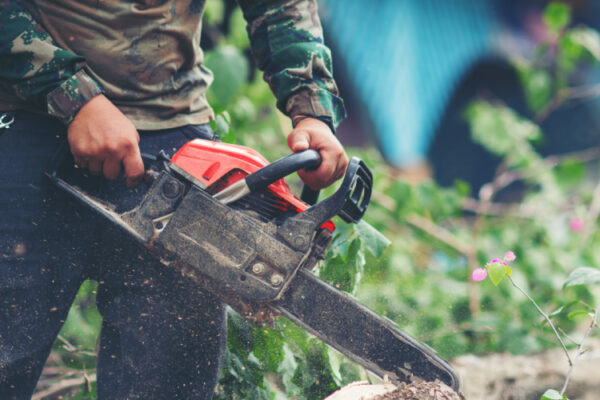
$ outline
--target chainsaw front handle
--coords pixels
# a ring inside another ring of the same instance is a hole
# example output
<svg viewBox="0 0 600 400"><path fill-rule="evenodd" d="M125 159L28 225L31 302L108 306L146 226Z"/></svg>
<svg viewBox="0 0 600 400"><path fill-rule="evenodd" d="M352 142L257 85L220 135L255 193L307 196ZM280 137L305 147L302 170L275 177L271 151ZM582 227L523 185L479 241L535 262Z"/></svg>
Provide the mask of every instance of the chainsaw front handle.
<svg viewBox="0 0 600 400"><path fill-rule="evenodd" d="M274 162L269 164L255 172L247 176L245 180L251 192L263 189L280 179L297 171L303 169L311 169L316 168L320 165L322 160L318 151L308 149L288 155Z"/></svg>
<svg viewBox="0 0 600 400"><path fill-rule="evenodd" d="M314 169L318 168L322 161L319 151L308 149L288 155L264 167L245 178L250 191L260 190L265 188L276 181L302 169ZM301 195L301 200L310 205L314 205L318 199L320 191L311 189L308 185L304 185Z"/></svg>

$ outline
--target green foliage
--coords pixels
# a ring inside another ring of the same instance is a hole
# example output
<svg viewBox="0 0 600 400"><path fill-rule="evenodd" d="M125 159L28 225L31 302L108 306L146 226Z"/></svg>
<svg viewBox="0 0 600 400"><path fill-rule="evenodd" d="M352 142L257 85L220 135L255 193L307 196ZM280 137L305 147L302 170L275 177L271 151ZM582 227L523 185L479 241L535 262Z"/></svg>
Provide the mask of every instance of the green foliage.
<svg viewBox="0 0 600 400"><path fill-rule="evenodd" d="M292 379L292 381L297 387L301 389L302 396L298 398L312 399L320 399L327 396L339 388L334 379L332 374L326 345L315 339L310 339L308 345L304 360L296 370Z"/></svg>
<svg viewBox="0 0 600 400"><path fill-rule="evenodd" d="M476 101L467 107L465 115L471 126L473 139L485 147L488 151L501 156L506 156L507 164L512 167L525 167L540 158L528 142L540 139L542 134L540 128L532 122L519 116L511 109L503 105L490 103L483 101Z"/></svg>
<svg viewBox="0 0 600 400"><path fill-rule="evenodd" d="M338 225L338 234L332 244L328 249L325 262L319 269L319 277L340 289L350 293L354 293L361 276L363 274L368 253L377 258L381 257L391 242L380 232L364 221L361 222L355 225Z"/></svg>
<svg viewBox="0 0 600 400"><path fill-rule="evenodd" d="M217 111L226 109L240 92L247 79L248 71L248 61L240 52L236 47L229 45L222 45L207 54L203 64L214 72L214 80L208 92L208 99L210 103Z"/></svg>

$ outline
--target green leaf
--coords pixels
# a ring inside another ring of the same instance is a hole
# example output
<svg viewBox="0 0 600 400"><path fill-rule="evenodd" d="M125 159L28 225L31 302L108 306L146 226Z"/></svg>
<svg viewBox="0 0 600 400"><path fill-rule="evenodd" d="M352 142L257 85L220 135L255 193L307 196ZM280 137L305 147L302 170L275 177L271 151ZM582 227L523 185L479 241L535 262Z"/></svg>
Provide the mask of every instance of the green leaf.
<svg viewBox="0 0 600 400"><path fill-rule="evenodd" d="M589 316L594 314L590 314L590 312L586 310L576 310L569 313L568 313L567 317L571 320L579 316L586 315L584 316Z"/></svg>
<svg viewBox="0 0 600 400"><path fill-rule="evenodd" d="M547 27L550 32L557 34L561 31L570 23L571 17L571 13L570 8L566 5L562 3L558 2L552 2L545 8L543 16L543 20Z"/></svg>
<svg viewBox="0 0 600 400"><path fill-rule="evenodd" d="M469 183L461 179L457 179L454 183L454 188L458 194L458 195L462 197L466 197L470 195L471 193L471 187Z"/></svg>
<svg viewBox="0 0 600 400"><path fill-rule="evenodd" d="M390 197L394 199L396 207L395 212L399 218L401 218L415 211L416 206L415 195L413 187L407 182L400 181L396 181L392 183L389 189L389 193Z"/></svg>
<svg viewBox="0 0 600 400"><path fill-rule="evenodd" d="M248 72L248 62L241 52L235 47L228 45L224 45L216 48L207 54L203 64L214 72L214 79L209 89L208 95L210 104L217 109L223 110L227 108L231 102L241 90L247 78Z"/></svg>
<svg viewBox="0 0 600 400"><path fill-rule="evenodd" d="M277 321L277 325L286 339L287 345L294 351L302 353L306 352L308 347L308 334L304 329L293 323L284 317L279 317Z"/></svg>
<svg viewBox="0 0 600 400"><path fill-rule="evenodd" d="M569 188L581 182L585 177L586 172L586 168L584 164L579 160L573 159L574 160L569 160L559 165L555 170L555 176L558 182L561 186L565 188Z"/></svg>
<svg viewBox="0 0 600 400"><path fill-rule="evenodd" d="M228 112L224 111L216 116L215 120L211 122L211 127L215 133L223 142L228 143L235 143L235 135L230 128L230 118Z"/></svg>
<svg viewBox="0 0 600 400"><path fill-rule="evenodd" d="M308 399L321 399L326 397L339 388L335 382L332 372L326 346L322 343L315 339L311 339L309 346L304 358L299 364L291 381L297 386L301 388Z"/></svg>
<svg viewBox="0 0 600 400"><path fill-rule="evenodd" d="M327 258L324 264L319 271L319 277L339 289L352 294L356 287L357 281L365 265L365 258L361 246L360 240L356 238L350 240L348 247L343 247L341 252L331 257Z"/></svg>
<svg viewBox="0 0 600 400"><path fill-rule="evenodd" d="M572 271L563 285L563 288L570 286L577 285L583 285L592 284L600 281L600 270L596 268L588 267L579 267Z"/></svg>
<svg viewBox="0 0 600 400"><path fill-rule="evenodd" d="M252 327L246 322L247 321L231 308L227 308L227 326L228 330L227 337L227 344L230 350L242 358L246 359L253 347L253 334Z"/></svg>
<svg viewBox="0 0 600 400"><path fill-rule="evenodd" d="M270 373L277 373L279 364L283 361L284 355L283 351L284 339L280 331L263 327L256 327L254 330L254 342L253 353L265 366Z"/></svg>
<svg viewBox="0 0 600 400"><path fill-rule="evenodd" d="M548 389L542 396L540 400L568 400L566 396L565 395L561 395L560 392L557 391L553 389Z"/></svg>
<svg viewBox="0 0 600 400"><path fill-rule="evenodd" d="M553 85L552 78L549 72L545 69L535 66L536 64L531 62L520 60L514 60L513 64L517 71L523 87L528 107L535 112L537 112L544 108L550 101L553 93Z"/></svg>
<svg viewBox="0 0 600 400"><path fill-rule="evenodd" d="M544 108L549 102L552 96L552 80L550 75L546 70L540 69L534 69L523 75L523 80L526 98L529 106L533 111L537 112Z"/></svg>
<svg viewBox="0 0 600 400"><path fill-rule="evenodd" d="M355 364L351 362L344 360L340 365L339 369L341 378L341 385L345 385L361 380L361 376L359 367Z"/></svg>
<svg viewBox="0 0 600 400"><path fill-rule="evenodd" d="M224 2L216 0L207 0L206 4L204 9L203 20L210 24L216 25L222 22L224 11Z"/></svg>
<svg viewBox="0 0 600 400"><path fill-rule="evenodd" d="M578 303L579 303L579 300L572 300L561 306L549 314L548 313L549 318L560 315L561 314L569 308Z"/></svg>
<svg viewBox="0 0 600 400"><path fill-rule="evenodd" d="M247 31L246 30L246 25L241 8L236 7L231 16L230 24L229 26L230 32L228 36L228 41L238 49L247 49L250 47L250 43Z"/></svg>
<svg viewBox="0 0 600 400"><path fill-rule="evenodd" d="M354 228L358 235L363 246L365 246L367 250L377 258L381 257L383 253L389 246L391 242L384 235L369 224L363 220L362 220L354 226Z"/></svg>
<svg viewBox="0 0 600 400"><path fill-rule="evenodd" d="M586 28L577 28L573 29L568 32L568 36L572 44L576 44L585 50L586 54L590 55L595 61L600 61L600 37L599 33L595 30L590 28L584 27Z"/></svg>
<svg viewBox="0 0 600 400"><path fill-rule="evenodd" d="M506 266L501 263L497 262L499 263L491 263L488 268L489 270L489 275L490 279L495 286L497 286L507 275L507 271Z"/></svg>

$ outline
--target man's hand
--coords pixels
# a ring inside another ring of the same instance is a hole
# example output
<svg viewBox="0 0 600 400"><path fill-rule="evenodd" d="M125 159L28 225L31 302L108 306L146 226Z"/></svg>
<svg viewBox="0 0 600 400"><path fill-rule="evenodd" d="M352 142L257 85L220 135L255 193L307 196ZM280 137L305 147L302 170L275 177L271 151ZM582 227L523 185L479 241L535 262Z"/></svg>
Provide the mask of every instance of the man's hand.
<svg viewBox="0 0 600 400"><path fill-rule="evenodd" d="M319 167L315 170L309 171L301 170L298 173L303 182L311 188L315 190L325 188L344 175L348 164L348 158L341 144L333 134L327 124L317 119L311 118L306 118L299 122L294 129L288 136L288 145L293 152L309 149L313 149L319 151L322 161Z"/></svg>
<svg viewBox="0 0 600 400"><path fill-rule="evenodd" d="M108 179L117 179L123 167L127 182L127 186L133 187L140 183L144 173L144 167L139 148L139 135L136 129L129 119L119 110L103 95L98 95L86 103L80 110L68 128L68 139L71 151L77 164L81 167L88 168L92 174L98 175L102 174Z"/></svg>

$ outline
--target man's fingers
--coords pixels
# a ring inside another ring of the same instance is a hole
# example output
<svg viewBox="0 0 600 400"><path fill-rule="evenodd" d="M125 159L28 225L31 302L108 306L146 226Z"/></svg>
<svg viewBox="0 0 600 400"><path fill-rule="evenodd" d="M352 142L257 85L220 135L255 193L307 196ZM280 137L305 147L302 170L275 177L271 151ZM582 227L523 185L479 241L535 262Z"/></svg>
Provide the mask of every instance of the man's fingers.
<svg viewBox="0 0 600 400"><path fill-rule="evenodd" d="M86 158L82 157L74 156L74 160L76 165L81 168L87 168L88 162Z"/></svg>
<svg viewBox="0 0 600 400"><path fill-rule="evenodd" d="M344 175L348 162L348 158L342 146L334 135L328 124L316 118L307 117L299 121L294 129L288 136L288 146L295 152L310 148L320 152L322 163L316 170L310 171L299 171L299 174L304 183L313 189L321 189L328 186Z"/></svg>
<svg viewBox="0 0 600 400"><path fill-rule="evenodd" d="M348 162L348 158L345 153L341 153L331 150L321 150L321 154L323 162L316 170L310 171L299 171L299 175L303 181L313 189L321 189L330 185L345 174Z"/></svg>
<svg viewBox="0 0 600 400"><path fill-rule="evenodd" d="M110 180L114 180L114 179L118 178L119 174L121 171L121 160L114 157L112 157L104 161L103 168L103 173L106 178Z"/></svg>
<svg viewBox="0 0 600 400"><path fill-rule="evenodd" d="M298 173L303 182L309 185L312 189L316 190L324 188L328 186L335 181L337 173L336 170L337 168L336 163L328 159L326 155L322 154L323 158L323 161L319 167L315 170L310 170L308 171L304 170L298 171Z"/></svg>
<svg viewBox="0 0 600 400"><path fill-rule="evenodd" d="M103 95L97 95L84 104L68 127L67 132L70 148L79 166L86 167L94 174L102 174L109 179L116 179L124 167L129 186L133 185L142 179L144 170L138 145L140 139L139 134L131 121L109 100Z"/></svg>
<svg viewBox="0 0 600 400"><path fill-rule="evenodd" d="M102 172L103 163L100 159L94 158L93 158L89 160L87 167L92 174L95 175L100 175Z"/></svg>
<svg viewBox="0 0 600 400"><path fill-rule="evenodd" d="M142 180L144 175L144 166L143 161L140 154L139 147L135 146L133 151L126 156L123 160L123 165L125 173L126 178L127 178L126 182L128 187L134 187L138 185Z"/></svg>

